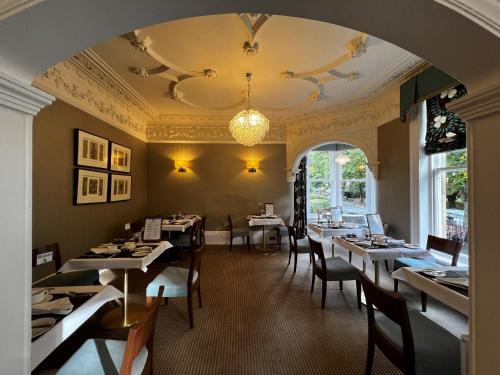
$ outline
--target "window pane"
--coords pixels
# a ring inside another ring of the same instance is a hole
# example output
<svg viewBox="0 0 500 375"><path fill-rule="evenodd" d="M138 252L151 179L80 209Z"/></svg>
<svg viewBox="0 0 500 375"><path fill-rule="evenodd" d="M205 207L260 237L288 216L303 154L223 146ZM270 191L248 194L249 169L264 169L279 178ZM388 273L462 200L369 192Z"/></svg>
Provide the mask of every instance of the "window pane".
<svg viewBox="0 0 500 375"><path fill-rule="evenodd" d="M361 149L356 148L344 151L344 154L351 160L342 166L342 180L357 179L364 179L366 175L366 169L365 156Z"/></svg>
<svg viewBox="0 0 500 375"><path fill-rule="evenodd" d="M465 166L467 165L467 154L465 148L464 150L460 150L446 153L446 166L448 167Z"/></svg>
<svg viewBox="0 0 500 375"><path fill-rule="evenodd" d="M366 180L348 180L346 181L342 181L341 185L342 193L342 204L343 212L347 214L364 214L366 211Z"/></svg>
<svg viewBox="0 0 500 375"><path fill-rule="evenodd" d="M327 151L313 151L309 153L308 157L310 157L309 166L309 175L311 180L330 180L330 169L328 153Z"/></svg>
<svg viewBox="0 0 500 375"><path fill-rule="evenodd" d="M310 209L311 213L316 213L316 210L320 208L326 208L330 207L330 201L331 187L330 182L326 181L310 181Z"/></svg>
<svg viewBox="0 0 500 375"><path fill-rule="evenodd" d="M464 242L464 246L462 249L462 253L468 253L467 234L468 225L467 220L467 174L466 170L462 170L458 171L450 171L446 172L446 234L448 239L459 240Z"/></svg>

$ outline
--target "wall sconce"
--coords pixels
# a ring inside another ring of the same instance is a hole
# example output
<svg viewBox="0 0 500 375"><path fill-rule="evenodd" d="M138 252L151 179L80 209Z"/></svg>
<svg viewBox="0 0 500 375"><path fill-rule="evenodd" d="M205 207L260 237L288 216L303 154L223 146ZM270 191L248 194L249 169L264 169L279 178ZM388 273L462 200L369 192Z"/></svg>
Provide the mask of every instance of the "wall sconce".
<svg viewBox="0 0 500 375"><path fill-rule="evenodd" d="M253 173L257 172L257 170L259 167L259 162L257 161L247 161L247 166L248 172Z"/></svg>
<svg viewBox="0 0 500 375"><path fill-rule="evenodd" d="M175 168L176 168L178 172L187 172L188 162L184 160L175 160Z"/></svg>

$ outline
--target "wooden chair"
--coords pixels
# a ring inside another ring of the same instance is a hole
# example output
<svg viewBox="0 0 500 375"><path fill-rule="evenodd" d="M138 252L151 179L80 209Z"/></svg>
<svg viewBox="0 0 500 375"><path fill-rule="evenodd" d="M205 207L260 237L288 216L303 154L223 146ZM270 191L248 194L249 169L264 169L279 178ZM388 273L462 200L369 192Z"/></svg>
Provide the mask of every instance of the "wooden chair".
<svg viewBox="0 0 500 375"><path fill-rule="evenodd" d="M86 270L65 272L63 273L57 271L62 267L59 245L57 242L49 245L43 246L32 250L32 270L44 264L53 263L54 265L54 274L51 275L33 283L33 286L38 287L76 286L93 285L99 285L99 272L96 270Z"/></svg>
<svg viewBox="0 0 500 375"><path fill-rule="evenodd" d="M309 256L310 263L312 263L312 255L309 244L307 239L299 240L297 238L297 232L296 228L292 226L288 226L288 232L290 248L289 251L289 258L288 265L290 265L292 253L294 253L294 268L293 273L296 273L298 254L308 254Z"/></svg>
<svg viewBox="0 0 500 375"><path fill-rule="evenodd" d="M324 309L325 305L327 285L327 281L339 281L340 289L341 291L343 287L343 281L356 280L358 308L361 309L361 285L359 279L359 270L355 267L340 257L333 257L326 259L323 252L322 243L314 240L308 235L313 263L313 270L312 277L311 294L314 290L315 278L317 275L322 281L322 297L321 308ZM319 256L319 260L315 260L315 255Z"/></svg>
<svg viewBox="0 0 500 375"><path fill-rule="evenodd" d="M182 233L178 236L170 240L173 245L184 250L188 248L191 252L202 244L201 234L201 230L202 220L196 220L193 224L188 233Z"/></svg>
<svg viewBox="0 0 500 375"><path fill-rule="evenodd" d="M165 300L165 304L168 304L168 297L187 297L187 301L190 329L194 328L192 301L193 295L196 291L198 294L199 307L202 308L201 287L200 279L201 271L201 263L205 245L202 245L191 251L191 257L190 268L167 267L150 282L146 289L146 293L147 303L150 304L153 296L157 295L159 287L164 285L164 290L162 296Z"/></svg>
<svg viewBox="0 0 500 375"><path fill-rule="evenodd" d="M360 272L363 288L365 293L368 319L368 348L365 375L371 374L374 357L375 346L400 370L405 374L434 374L439 375L460 374L460 343L458 338L417 311L407 309L406 301L398 294L389 292L377 286L365 275ZM378 309L376 313L374 306Z"/></svg>
<svg viewBox="0 0 500 375"><path fill-rule="evenodd" d="M232 220L230 215L228 215L228 225L230 233L230 245L229 250L232 251L233 241L234 238L246 238L247 249L249 252L250 248L250 231L248 227L244 227L234 228L233 225Z"/></svg>
<svg viewBox="0 0 500 375"><path fill-rule="evenodd" d="M444 252L452 256L451 266L456 266L462 246L462 242L442 238L431 235L428 235L426 250L435 250ZM423 258L397 258L394 262L394 269L396 270L402 267L417 267L419 268L440 266L437 260L431 255ZM427 312L427 294L422 291L421 294L421 303L423 312ZM394 292L398 291L399 280L394 279Z"/></svg>
<svg viewBox="0 0 500 375"><path fill-rule="evenodd" d="M102 339L88 339L57 372L57 375L67 375L80 374L99 375L118 374L122 375L141 374L152 374L154 333L157 315L163 291L163 285L158 290L158 294L142 320L132 326L129 331L127 341Z"/></svg>

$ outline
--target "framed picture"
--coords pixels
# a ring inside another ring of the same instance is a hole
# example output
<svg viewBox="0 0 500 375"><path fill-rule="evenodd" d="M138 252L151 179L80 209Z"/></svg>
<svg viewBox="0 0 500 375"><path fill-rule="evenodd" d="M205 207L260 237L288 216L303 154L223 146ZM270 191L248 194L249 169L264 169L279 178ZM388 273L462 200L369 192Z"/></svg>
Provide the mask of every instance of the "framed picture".
<svg viewBox="0 0 500 375"><path fill-rule="evenodd" d="M131 181L132 177L129 175L111 174L110 191L110 201L113 202L129 200L131 199Z"/></svg>
<svg viewBox="0 0 500 375"><path fill-rule="evenodd" d="M112 142L111 141L110 154L110 170L113 171L125 172L130 173L131 167L131 149L125 146Z"/></svg>
<svg viewBox="0 0 500 375"><path fill-rule="evenodd" d="M343 222L342 211L342 207L340 206L334 206L336 207L331 207L331 219L333 223L339 223Z"/></svg>
<svg viewBox="0 0 500 375"><path fill-rule="evenodd" d="M270 216L274 215L274 204L272 203L265 203L265 214L266 216Z"/></svg>
<svg viewBox="0 0 500 375"><path fill-rule="evenodd" d="M82 204L103 203L107 202L108 184L108 174L109 173L83 169L75 169L74 203L78 205Z"/></svg>
<svg viewBox="0 0 500 375"><path fill-rule="evenodd" d="M108 168L108 153L109 141L106 139L79 129L75 129L75 164L79 166L83 166L106 169Z"/></svg>
<svg viewBox="0 0 500 375"><path fill-rule="evenodd" d="M157 217L146 217L144 226L143 239L144 242L150 242L161 241L162 221L161 215Z"/></svg>
<svg viewBox="0 0 500 375"><path fill-rule="evenodd" d="M383 224L381 218L379 214L366 214L367 221L369 229L370 235L370 236L377 235L384 235L384 229Z"/></svg>

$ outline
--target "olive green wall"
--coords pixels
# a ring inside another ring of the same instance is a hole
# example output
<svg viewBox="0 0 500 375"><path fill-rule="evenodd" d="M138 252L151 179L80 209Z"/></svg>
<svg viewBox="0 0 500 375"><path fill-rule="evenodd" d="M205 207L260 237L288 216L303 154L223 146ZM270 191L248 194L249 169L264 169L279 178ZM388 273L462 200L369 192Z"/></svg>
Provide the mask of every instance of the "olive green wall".
<svg viewBox="0 0 500 375"><path fill-rule="evenodd" d="M114 127L59 100L50 106L45 108L34 118L33 135L33 248L59 241L63 261L87 251L91 247L102 242L111 240L122 231L124 223L135 220L145 214L147 201L146 144ZM79 128L132 148L132 200L121 202L73 206L74 128Z"/></svg>
<svg viewBox="0 0 500 375"><path fill-rule="evenodd" d="M238 223L242 223L246 215L259 212L259 202L274 202L276 213L288 218L291 214L290 184L286 180L286 144L263 144L251 147L232 144L162 144L148 143L148 213L167 215L180 211L207 215L207 230L223 230L227 214L231 214ZM190 161L187 173L179 173L174 167L175 159ZM249 173L246 168L246 160L258 160L261 166L256 173Z"/></svg>
<svg viewBox="0 0 500 375"><path fill-rule="evenodd" d="M410 218L410 183L409 160L409 128L407 124L403 123L398 120L394 120L378 128L378 144L379 178L377 182L377 209L381 216L384 222L389 224L389 235L409 241L411 233Z"/></svg>

